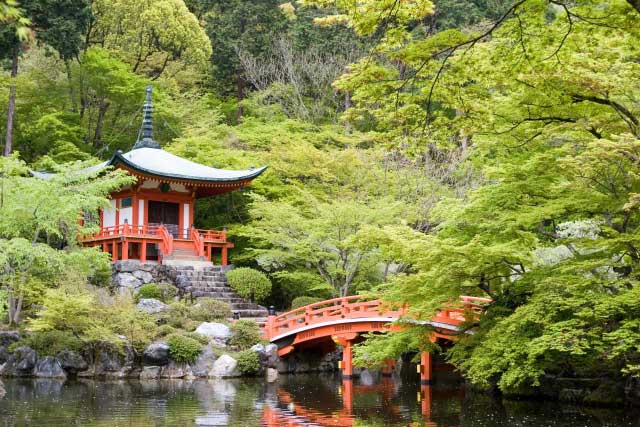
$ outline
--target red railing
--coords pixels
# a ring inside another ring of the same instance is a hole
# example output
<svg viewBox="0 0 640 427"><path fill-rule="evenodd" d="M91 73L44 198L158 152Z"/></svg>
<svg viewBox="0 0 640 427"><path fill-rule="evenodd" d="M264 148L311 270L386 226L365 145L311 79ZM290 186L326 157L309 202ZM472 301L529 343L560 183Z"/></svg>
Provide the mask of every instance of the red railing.
<svg viewBox="0 0 640 427"><path fill-rule="evenodd" d="M105 227L90 237L83 238L82 240L86 240L103 238L116 237L127 235L132 236L156 236L158 233L158 226L139 225L135 226L128 224L124 224L115 226Z"/></svg>
<svg viewBox="0 0 640 427"><path fill-rule="evenodd" d="M202 238L205 241L226 242L226 231L211 230L201 229L194 229Z"/></svg>
<svg viewBox="0 0 640 427"><path fill-rule="evenodd" d="M406 314L406 309L392 309L380 300L367 300L359 295L328 300L308 305L277 316L270 316L264 329L264 338L271 339L280 335L306 326L328 322L349 319L379 317L398 318ZM466 320L466 314L472 311L476 317L491 300L484 298L462 296L459 306L448 307L437 312L432 321L456 326Z"/></svg>
<svg viewBox="0 0 640 427"><path fill-rule="evenodd" d="M161 250L164 255L173 254L173 237L163 225L159 225L157 229L160 236L162 240L160 247Z"/></svg>
<svg viewBox="0 0 640 427"><path fill-rule="evenodd" d="M195 252L197 256L204 256L204 242L203 238L198 230L194 228L190 228L189 231L189 236L192 241L193 241L194 247L194 252Z"/></svg>

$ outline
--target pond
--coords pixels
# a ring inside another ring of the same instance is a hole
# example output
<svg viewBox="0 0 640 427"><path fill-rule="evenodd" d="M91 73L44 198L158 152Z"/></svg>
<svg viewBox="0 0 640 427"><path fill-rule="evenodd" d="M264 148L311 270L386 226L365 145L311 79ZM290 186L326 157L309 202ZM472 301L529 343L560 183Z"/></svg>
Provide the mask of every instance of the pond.
<svg viewBox="0 0 640 427"><path fill-rule="evenodd" d="M278 383L268 384L261 379L210 380L111 381L76 380L68 381L21 379L1 380L6 394L0 400L0 426L243 426L349 426L508 427L551 427L640 426L638 413L622 409L582 408L560 405L552 402L508 401L465 393L458 382L439 382L433 386L420 386L414 381L368 375L344 384L337 375L308 375L280 376Z"/></svg>

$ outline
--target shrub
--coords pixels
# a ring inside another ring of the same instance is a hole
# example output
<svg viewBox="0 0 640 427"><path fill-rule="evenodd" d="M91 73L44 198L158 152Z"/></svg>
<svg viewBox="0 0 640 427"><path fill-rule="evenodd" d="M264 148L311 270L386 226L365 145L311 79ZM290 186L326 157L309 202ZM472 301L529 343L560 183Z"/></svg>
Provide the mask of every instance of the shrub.
<svg viewBox="0 0 640 427"><path fill-rule="evenodd" d="M260 364L259 355L255 352L251 350L246 350L239 353L236 358L237 362L237 368L241 374L246 375L252 375L257 373L260 368Z"/></svg>
<svg viewBox="0 0 640 427"><path fill-rule="evenodd" d="M161 338L178 332L178 329L177 329L170 325L166 324L159 326L157 330L157 337Z"/></svg>
<svg viewBox="0 0 640 427"><path fill-rule="evenodd" d="M219 320L231 317L232 314L230 305L221 301L211 298L201 298L196 305L192 307L191 314L191 318L194 320L207 322L215 320Z"/></svg>
<svg viewBox="0 0 640 427"><path fill-rule="evenodd" d="M263 300L270 295L272 286L271 282L265 274L259 271L249 268L237 268L227 272L226 276L230 286L242 297L259 302Z"/></svg>
<svg viewBox="0 0 640 427"><path fill-rule="evenodd" d="M192 338L178 334L170 334L166 339L170 352L170 357L175 361L181 363L190 363L195 361L201 352L201 343Z"/></svg>
<svg viewBox="0 0 640 427"><path fill-rule="evenodd" d="M240 320L231 326L232 335L229 344L234 347L238 348L240 350L245 350L260 342L261 338L258 324L256 322L249 320Z"/></svg>
<svg viewBox="0 0 640 427"><path fill-rule="evenodd" d="M73 336L71 333L57 330L50 330L52 331L35 332L24 337L10 345L8 349L11 352L20 347L26 346L36 350L39 356L54 356L62 350L80 351L82 346L81 340Z"/></svg>
<svg viewBox="0 0 640 427"><path fill-rule="evenodd" d="M208 344L210 339L206 336L193 332L187 332L182 335L184 336L193 339L204 345Z"/></svg>
<svg viewBox="0 0 640 427"><path fill-rule="evenodd" d="M295 309L311 304L321 301L322 301L322 299L314 297L306 296L302 296L294 298L291 304L291 310Z"/></svg>
<svg viewBox="0 0 640 427"><path fill-rule="evenodd" d="M136 296L137 299L150 298L156 299L160 300L164 302L168 302L172 300L177 294L177 290L174 286L167 284L160 284L150 283L142 286L139 290Z"/></svg>
<svg viewBox="0 0 640 427"><path fill-rule="evenodd" d="M168 308L160 317L161 321L175 328L182 329L187 329L186 327L190 325L191 306L186 303L182 301L178 301L170 304Z"/></svg>

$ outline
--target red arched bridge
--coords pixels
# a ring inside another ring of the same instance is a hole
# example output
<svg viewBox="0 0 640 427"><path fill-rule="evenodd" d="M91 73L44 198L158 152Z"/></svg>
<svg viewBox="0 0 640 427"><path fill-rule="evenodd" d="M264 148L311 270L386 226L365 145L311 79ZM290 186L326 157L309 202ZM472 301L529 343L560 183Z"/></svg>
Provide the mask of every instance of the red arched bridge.
<svg viewBox="0 0 640 427"><path fill-rule="evenodd" d="M278 346L278 352L281 357L287 355L296 349L316 346L330 341L343 346L343 360L341 364L344 379L349 379L352 374L352 345L359 340L362 333L391 331L403 328L396 321L405 316L407 310L395 308L378 300L368 300L359 296L353 296L328 300L312 304L278 315L270 315L266 323L263 334L265 339ZM485 298L461 296L458 303L449 305L438 311L434 317L427 321L415 321L415 323L433 326L430 338L434 343L437 339L455 340L460 331L460 325L468 320L476 320L492 300ZM421 357L421 380L428 383L431 379L431 354L424 351ZM384 370L392 369L390 360Z"/></svg>

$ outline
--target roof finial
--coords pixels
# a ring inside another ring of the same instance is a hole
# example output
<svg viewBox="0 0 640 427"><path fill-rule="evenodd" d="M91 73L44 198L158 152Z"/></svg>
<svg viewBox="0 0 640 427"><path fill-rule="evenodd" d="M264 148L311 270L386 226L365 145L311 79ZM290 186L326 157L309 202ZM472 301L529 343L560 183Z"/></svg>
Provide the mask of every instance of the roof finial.
<svg viewBox="0 0 640 427"><path fill-rule="evenodd" d="M133 148L134 149L147 147L148 148L160 148L160 146L153 138L153 131L152 116L153 108L151 100L152 88L151 86L146 86L146 99L143 108L143 119L141 132L142 136L142 139L138 138Z"/></svg>

